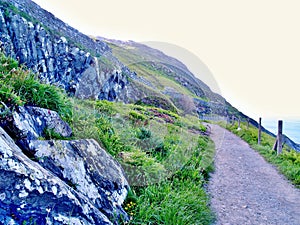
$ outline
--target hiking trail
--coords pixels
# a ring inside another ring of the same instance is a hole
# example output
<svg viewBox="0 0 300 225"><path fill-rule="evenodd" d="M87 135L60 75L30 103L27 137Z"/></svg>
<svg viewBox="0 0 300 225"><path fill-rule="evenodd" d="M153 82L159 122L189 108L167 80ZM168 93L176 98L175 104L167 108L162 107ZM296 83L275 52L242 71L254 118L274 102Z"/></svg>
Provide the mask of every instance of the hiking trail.
<svg viewBox="0 0 300 225"><path fill-rule="evenodd" d="M276 225L300 225L300 190L294 187L283 175L279 174L275 167L268 163L244 141L235 135L220 126L210 124L211 130L211 138L215 143L216 149L215 162L215 171L211 175L207 189L211 199L211 206L216 215L216 225L257 225L255 224L265 225L269 224Z"/></svg>

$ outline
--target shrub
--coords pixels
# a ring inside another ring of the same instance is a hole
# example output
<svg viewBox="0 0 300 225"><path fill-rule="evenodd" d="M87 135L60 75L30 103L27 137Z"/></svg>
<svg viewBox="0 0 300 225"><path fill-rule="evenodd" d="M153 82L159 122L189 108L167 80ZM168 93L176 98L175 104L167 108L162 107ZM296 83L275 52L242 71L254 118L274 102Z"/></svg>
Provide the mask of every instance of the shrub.
<svg viewBox="0 0 300 225"><path fill-rule="evenodd" d="M138 129L137 134L137 138L141 139L142 140L146 139L151 137L151 131L143 127L142 127Z"/></svg>
<svg viewBox="0 0 300 225"><path fill-rule="evenodd" d="M132 110L132 111L129 112L129 114L130 118L134 121L141 120L139 121L144 121L148 118L146 116L138 112Z"/></svg>
<svg viewBox="0 0 300 225"><path fill-rule="evenodd" d="M141 99L134 104L139 105L150 106L154 107L159 108L169 111L170 111L174 113L178 113L178 111L174 105L173 106L172 102L167 99L161 97L155 96L149 96L142 99Z"/></svg>
<svg viewBox="0 0 300 225"><path fill-rule="evenodd" d="M100 100L96 101L96 105L95 103L97 109L101 112L106 114L107 115L113 115L116 111L113 105L113 103L106 100Z"/></svg>

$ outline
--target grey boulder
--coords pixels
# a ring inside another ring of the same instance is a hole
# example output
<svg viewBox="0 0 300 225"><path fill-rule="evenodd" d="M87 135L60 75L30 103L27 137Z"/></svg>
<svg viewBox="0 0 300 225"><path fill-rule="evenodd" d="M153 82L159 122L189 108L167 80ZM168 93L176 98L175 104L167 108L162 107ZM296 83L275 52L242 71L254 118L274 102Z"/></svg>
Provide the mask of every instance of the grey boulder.
<svg viewBox="0 0 300 225"><path fill-rule="evenodd" d="M51 172L44 168L36 162L29 159L14 143L14 142L2 128L0 128L0 218L1 224L24 224L28 223L37 224L93 224L97 225L108 224L113 224L103 212L94 206L93 202L80 192L72 188L65 182Z"/></svg>
<svg viewBox="0 0 300 225"><path fill-rule="evenodd" d="M105 215L111 219L116 218L122 218L126 219L127 215L121 206L126 197L129 186L124 174L123 170L119 163L114 160L106 151L102 149L96 141L92 139L86 140L60 141L57 140L43 141L36 140L30 142L31 155L33 155L40 165L50 171L66 183L75 190L89 199L95 207L102 211Z"/></svg>
<svg viewBox="0 0 300 225"><path fill-rule="evenodd" d="M45 130L51 130L58 134L62 137L66 138L72 136L72 130L68 124L60 118L57 112L47 109L37 107L27 106L23 107L19 106L17 110L13 112L10 119L6 123L0 125L13 137L17 140L17 144L24 150L28 150L28 145L30 140L36 140L41 137L45 137Z"/></svg>

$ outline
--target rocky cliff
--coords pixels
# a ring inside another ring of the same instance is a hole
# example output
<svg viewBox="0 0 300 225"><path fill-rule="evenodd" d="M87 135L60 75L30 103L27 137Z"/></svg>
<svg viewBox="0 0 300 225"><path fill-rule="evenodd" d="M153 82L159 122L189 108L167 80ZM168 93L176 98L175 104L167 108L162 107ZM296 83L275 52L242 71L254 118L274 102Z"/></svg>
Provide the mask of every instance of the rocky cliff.
<svg viewBox="0 0 300 225"><path fill-rule="evenodd" d="M182 106L187 92L192 97L196 96L195 103L196 109L191 110L202 114L220 114L224 116L228 114L227 106L224 99L210 90L208 86L198 79L179 61L147 46L133 42L128 42L125 46L136 48L138 57L130 61L132 51L127 51L125 56L120 55L105 42L113 42L102 38L91 38L79 32L29 0L0 0L0 37L1 47L5 53L11 56L38 74L40 80L46 83L54 84L63 88L70 94L82 99L104 99L112 101L135 102L150 96L156 96L171 100L178 108L184 110ZM133 64L144 64L151 69L152 77L144 76L143 72L134 67L132 71L128 68ZM152 81L156 74L162 74L169 79L168 83L158 80L158 84ZM183 93L169 86L169 81L178 83L185 91ZM123 42L113 41L117 46L124 46Z"/></svg>
<svg viewBox="0 0 300 225"><path fill-rule="evenodd" d="M44 82L57 85L65 89L67 92L80 98L96 98L112 100L126 100L126 95L127 75L131 73L128 69L113 56L110 49L107 44L101 41L96 41L81 33L64 23L48 12L44 10L30 0L1 0L0 5L0 38L2 50L38 74L40 79Z"/></svg>

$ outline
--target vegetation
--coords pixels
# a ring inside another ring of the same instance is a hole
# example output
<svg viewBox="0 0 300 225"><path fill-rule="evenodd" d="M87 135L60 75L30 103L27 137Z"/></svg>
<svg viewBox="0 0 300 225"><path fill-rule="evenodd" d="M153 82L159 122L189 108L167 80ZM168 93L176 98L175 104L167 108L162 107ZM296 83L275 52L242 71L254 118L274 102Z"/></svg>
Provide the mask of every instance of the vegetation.
<svg viewBox="0 0 300 225"><path fill-rule="evenodd" d="M70 120L72 116L72 106L70 101L67 97L63 90L51 85L47 84L41 83L31 71L27 70L23 67L19 67L18 62L11 58L7 57L0 51L0 99L3 105L4 103L6 107L13 108L19 105L30 105L37 106L50 109L56 111L66 120Z"/></svg>
<svg viewBox="0 0 300 225"><path fill-rule="evenodd" d="M211 141L203 134L205 128L196 117L190 116L182 117L177 114L175 110L171 111L152 106L127 104L104 101L93 101L73 99L68 98L64 92L56 87L39 82L34 74L23 67L19 67L18 62L0 53L0 100L4 106L0 110L3 116L8 108L11 113L17 105L33 105L48 108L56 111L69 122L73 130L74 138L94 138L113 156L121 163L127 175L132 188L123 207L131 217L130 224L210 224L214 218L208 206L208 198L203 188L208 174L212 169L212 160L214 152L214 147ZM44 129L45 138L63 139L56 133L50 129Z"/></svg>
<svg viewBox="0 0 300 225"><path fill-rule="evenodd" d="M167 99L157 96L148 96L144 98L139 100L134 104L141 105L151 106L155 107L160 108L171 111L175 113L178 113L178 109L176 109L176 108L172 102Z"/></svg>
<svg viewBox="0 0 300 225"><path fill-rule="evenodd" d="M278 155L276 151L272 150L272 148L275 142L275 138L263 132L262 134L261 145L257 145L258 135L258 129L251 126L248 129L246 124L242 123L241 125L241 129L236 129L238 128L237 124L233 125L225 125L225 123L220 124L240 137L248 143L249 143L251 147L258 151L267 161L277 166L280 172L284 175L295 184L296 187L300 188L300 153L285 146L284 146L282 154Z"/></svg>
<svg viewBox="0 0 300 225"><path fill-rule="evenodd" d="M191 116L184 118L173 112L150 106L146 106L107 102L109 101L89 101L75 100L75 104L73 129L75 138L84 137L95 137L103 147L121 163L127 175L132 188L123 207L131 217L130 224L209 224L213 220L213 216L208 206L208 198L203 187L209 172L213 169L211 164L214 151L213 143L206 137L201 135L205 129L196 117ZM89 111L89 115L82 122L82 115L86 116Z"/></svg>
<svg viewBox="0 0 300 225"><path fill-rule="evenodd" d="M184 77L185 71L180 68L180 65L176 66L169 64L168 63L168 59L161 59L154 54L149 52L141 47L136 47L124 44L116 44L109 42L107 43L112 49L113 52L121 62L125 64L131 71L135 71L141 77L145 78L153 84L157 90L161 91L165 91L166 87L170 88L176 92L182 95L188 96L201 99L207 101L207 99L201 98L198 96L196 96L189 88L182 86L180 76ZM156 89L151 91L156 92ZM158 61L159 58L162 61ZM167 95L163 96L166 97Z"/></svg>

